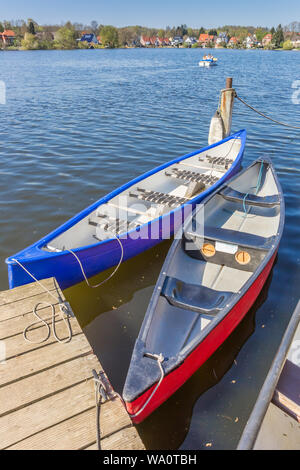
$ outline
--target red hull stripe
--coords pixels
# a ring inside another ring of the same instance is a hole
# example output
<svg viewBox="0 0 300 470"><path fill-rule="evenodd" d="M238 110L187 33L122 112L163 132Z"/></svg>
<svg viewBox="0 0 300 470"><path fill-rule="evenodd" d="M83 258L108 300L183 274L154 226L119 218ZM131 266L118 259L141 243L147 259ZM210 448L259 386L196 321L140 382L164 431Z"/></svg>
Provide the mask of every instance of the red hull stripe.
<svg viewBox="0 0 300 470"><path fill-rule="evenodd" d="M141 422L165 401L191 377L199 368L217 349L226 339L238 325L254 303L267 279L273 265L277 253L276 251L264 269L256 279L245 294L226 316L204 339L191 353L180 366L166 375L157 391L145 409L135 418L131 416L133 422L137 424ZM150 395L156 384L154 384L151 388L132 402L125 402L128 413L132 416L139 411Z"/></svg>

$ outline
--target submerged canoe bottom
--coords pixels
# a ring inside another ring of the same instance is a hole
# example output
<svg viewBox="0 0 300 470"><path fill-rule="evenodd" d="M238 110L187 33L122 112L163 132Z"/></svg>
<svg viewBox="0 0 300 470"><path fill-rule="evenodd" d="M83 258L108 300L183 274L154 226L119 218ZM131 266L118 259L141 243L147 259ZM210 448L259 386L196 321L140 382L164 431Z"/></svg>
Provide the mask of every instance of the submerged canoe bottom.
<svg viewBox="0 0 300 470"><path fill-rule="evenodd" d="M276 251L266 266L244 295L225 317L203 340L191 353L180 366L173 370L164 377L160 385L147 405L142 412L135 416L142 408L152 393L157 384L155 384L132 402L125 402L126 408L131 417L132 421L136 424L140 423L180 388L206 361L221 345L233 331L245 316L257 298L270 273L276 257L277 251Z"/></svg>

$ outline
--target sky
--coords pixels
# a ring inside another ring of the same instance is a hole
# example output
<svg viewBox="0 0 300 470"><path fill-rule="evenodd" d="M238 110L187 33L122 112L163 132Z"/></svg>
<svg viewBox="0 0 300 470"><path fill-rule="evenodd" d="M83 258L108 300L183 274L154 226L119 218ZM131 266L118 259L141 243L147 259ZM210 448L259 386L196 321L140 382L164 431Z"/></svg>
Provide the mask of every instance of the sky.
<svg viewBox="0 0 300 470"><path fill-rule="evenodd" d="M116 26L141 25L150 27L161 28L183 24L196 28L203 26L208 28L226 25L265 26L269 27L288 24L292 21L300 21L300 0L294 0L209 0L90 0L86 1L82 0L15 0L10 2L2 2L0 13L0 20L25 19L32 18L40 24L60 24L69 21L87 24L94 20L102 24L111 24Z"/></svg>

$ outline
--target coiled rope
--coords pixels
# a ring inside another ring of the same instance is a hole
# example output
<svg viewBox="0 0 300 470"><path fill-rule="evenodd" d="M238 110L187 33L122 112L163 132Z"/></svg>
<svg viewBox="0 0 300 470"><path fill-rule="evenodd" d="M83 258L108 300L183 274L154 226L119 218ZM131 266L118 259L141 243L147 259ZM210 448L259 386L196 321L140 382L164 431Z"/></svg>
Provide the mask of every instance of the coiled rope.
<svg viewBox="0 0 300 470"><path fill-rule="evenodd" d="M67 302L62 301L62 299L56 296L48 289L31 273L27 269L19 260L12 258L31 278L41 286L43 290L49 294L59 305L59 311L62 319L66 326L68 333L68 337L65 339L60 339L57 334L55 324L56 322L55 305L54 303L46 302L40 302L36 304L33 308L32 313L38 320L27 326L23 331L23 336L25 341L32 344L41 344L47 341L51 334L51 330L50 326L47 321L40 317L37 312L38 306L42 305L46 306L50 306L52 312L51 316L51 320L53 332L53 335L57 342L63 344L70 342L73 336L70 321L71 311L69 307ZM28 339L27 332L32 329L32 327L42 322L47 329L47 333L44 338L35 341Z"/></svg>
<svg viewBox="0 0 300 470"><path fill-rule="evenodd" d="M252 110L261 116L275 123L289 128L296 129L300 130L300 126L296 126L286 123L276 120L275 119L268 116L264 113L258 110L249 104L244 100L235 92L235 98L236 98L250 109ZM227 90L222 90L222 92L225 92Z"/></svg>

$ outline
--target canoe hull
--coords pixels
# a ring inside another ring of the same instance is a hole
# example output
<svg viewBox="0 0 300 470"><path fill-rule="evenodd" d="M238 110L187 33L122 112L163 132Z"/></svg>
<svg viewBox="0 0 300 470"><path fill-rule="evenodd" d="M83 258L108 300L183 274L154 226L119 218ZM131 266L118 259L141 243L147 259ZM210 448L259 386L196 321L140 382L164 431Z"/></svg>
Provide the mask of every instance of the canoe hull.
<svg viewBox="0 0 300 470"><path fill-rule="evenodd" d="M203 340L191 353L184 361L181 365L167 374L149 403L139 415L135 417L134 416L142 407L154 389L156 384L132 402L125 402L126 408L131 417L132 421L136 424L140 423L180 388L208 359L222 344L234 330L247 313L257 298L263 287L269 275L275 260L277 253L277 249L263 270L254 281L247 291L239 300L225 317Z"/></svg>

